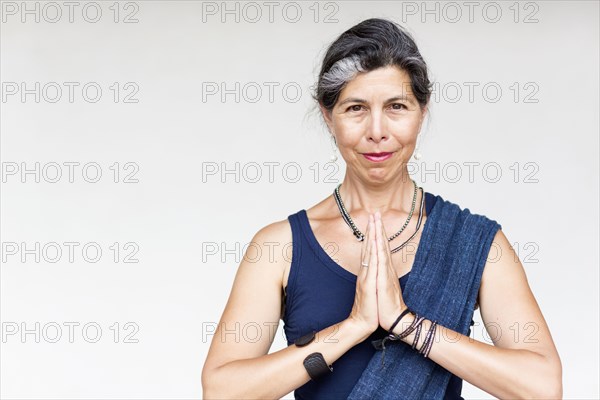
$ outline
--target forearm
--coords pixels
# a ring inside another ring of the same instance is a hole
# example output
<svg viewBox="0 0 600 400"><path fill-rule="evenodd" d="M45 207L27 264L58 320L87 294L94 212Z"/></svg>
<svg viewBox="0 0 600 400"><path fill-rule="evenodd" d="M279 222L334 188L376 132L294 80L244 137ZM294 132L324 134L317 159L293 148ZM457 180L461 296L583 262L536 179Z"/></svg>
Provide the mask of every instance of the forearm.
<svg viewBox="0 0 600 400"><path fill-rule="evenodd" d="M238 360L227 363L211 371L203 382L203 398L210 399L217 398L229 399L240 398L249 399L280 398L309 381L310 377L306 371L303 364L305 357L314 352L320 352L329 366L355 345L365 340L368 336L363 333L351 320L348 319L317 332L314 342L302 347L292 345L278 351L257 358Z"/></svg>
<svg viewBox="0 0 600 400"><path fill-rule="evenodd" d="M560 373L552 362L542 355L528 350L501 348L475 340L438 324L435 332L434 341L428 356L433 361L440 365L450 372L498 398L562 398L562 387ZM415 351L420 350L432 322L427 319L422 324L421 332ZM393 331L396 335L411 324L414 319L414 314L409 313ZM414 331L402 340L412 346L416 332Z"/></svg>

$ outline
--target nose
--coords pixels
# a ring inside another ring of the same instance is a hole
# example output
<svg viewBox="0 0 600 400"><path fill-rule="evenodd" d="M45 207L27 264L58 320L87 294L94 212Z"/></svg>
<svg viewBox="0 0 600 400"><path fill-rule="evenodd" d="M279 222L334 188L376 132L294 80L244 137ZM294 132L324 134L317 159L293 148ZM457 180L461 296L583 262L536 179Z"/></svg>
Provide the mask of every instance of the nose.
<svg viewBox="0 0 600 400"><path fill-rule="evenodd" d="M368 128L368 139L371 139L377 143L383 140L387 139L386 129L386 125L383 119L382 113L373 111L371 115Z"/></svg>

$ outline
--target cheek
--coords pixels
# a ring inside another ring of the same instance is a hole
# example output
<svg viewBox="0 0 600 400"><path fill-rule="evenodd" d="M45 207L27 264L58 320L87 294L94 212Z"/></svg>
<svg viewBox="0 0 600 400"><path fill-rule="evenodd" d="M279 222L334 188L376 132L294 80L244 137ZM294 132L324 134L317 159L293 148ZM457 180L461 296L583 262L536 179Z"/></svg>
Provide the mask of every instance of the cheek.
<svg viewBox="0 0 600 400"><path fill-rule="evenodd" d="M353 147L359 143L361 139L364 135L364 130L356 126L347 126L339 125L336 129L336 134L337 140L339 145L343 147Z"/></svg>
<svg viewBox="0 0 600 400"><path fill-rule="evenodd" d="M341 147L352 148L358 146L365 135L365 130L369 127L364 125L369 122L360 123L354 120L346 120L341 118L336 120L334 124L338 145ZM396 140L401 146L406 147L412 146L415 144L420 124L418 119L410 118L401 118L393 121L388 120L384 129L392 136L394 136Z"/></svg>
<svg viewBox="0 0 600 400"><path fill-rule="evenodd" d="M418 134L419 124L420 123L412 121L398 121L394 128L395 135L399 142L405 145L408 145L416 141L416 138Z"/></svg>

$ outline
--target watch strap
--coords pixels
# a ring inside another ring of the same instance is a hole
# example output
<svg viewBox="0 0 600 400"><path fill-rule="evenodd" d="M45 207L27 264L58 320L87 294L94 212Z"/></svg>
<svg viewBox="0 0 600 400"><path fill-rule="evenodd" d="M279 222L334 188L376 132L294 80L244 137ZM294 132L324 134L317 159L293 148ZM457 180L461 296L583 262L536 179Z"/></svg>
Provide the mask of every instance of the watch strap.
<svg viewBox="0 0 600 400"><path fill-rule="evenodd" d="M304 360L304 366L312 380L315 381L324 376L327 375L333 371L332 366L328 365L321 353L316 352L308 355Z"/></svg>
<svg viewBox="0 0 600 400"><path fill-rule="evenodd" d="M312 342L315 338L316 334L316 331L312 331L307 334L302 336L295 341L294 344L299 347L302 347L307 345Z"/></svg>

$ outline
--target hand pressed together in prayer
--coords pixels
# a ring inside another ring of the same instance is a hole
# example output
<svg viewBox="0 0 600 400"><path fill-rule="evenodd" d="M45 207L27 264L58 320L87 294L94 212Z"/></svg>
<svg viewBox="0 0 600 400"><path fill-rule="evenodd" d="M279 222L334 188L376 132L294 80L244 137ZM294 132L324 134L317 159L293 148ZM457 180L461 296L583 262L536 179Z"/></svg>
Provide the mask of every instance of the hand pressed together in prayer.
<svg viewBox="0 0 600 400"><path fill-rule="evenodd" d="M380 212L378 211L370 216L361 254L361 268L357 277L355 300L351 313L349 317L365 327L366 332L373 332L380 326L387 331L398 316L407 307L404 302L398 278L392 261L391 252Z"/></svg>
<svg viewBox="0 0 600 400"><path fill-rule="evenodd" d="M379 325L387 331L399 315L407 307L404 302L400 285L392 260L388 237L381 218L381 215L378 210L375 214L375 228L377 259L377 295L378 315Z"/></svg>

